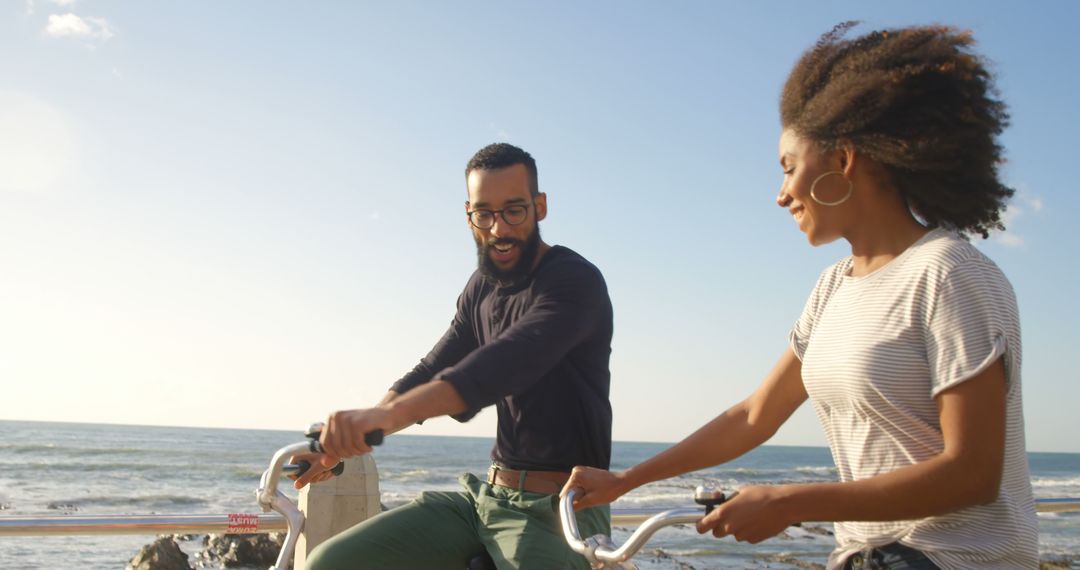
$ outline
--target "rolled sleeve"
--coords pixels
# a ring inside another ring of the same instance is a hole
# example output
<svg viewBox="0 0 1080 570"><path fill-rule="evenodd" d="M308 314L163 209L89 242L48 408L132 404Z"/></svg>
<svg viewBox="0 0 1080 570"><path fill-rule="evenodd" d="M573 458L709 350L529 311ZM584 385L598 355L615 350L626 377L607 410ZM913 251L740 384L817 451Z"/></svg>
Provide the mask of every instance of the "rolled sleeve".
<svg viewBox="0 0 1080 570"><path fill-rule="evenodd" d="M932 396L977 375L1000 358L1009 354L1010 320L1018 320L1018 312L1011 288L1001 272L992 264L972 261L953 268L938 287L936 301L927 326L927 355L931 376Z"/></svg>

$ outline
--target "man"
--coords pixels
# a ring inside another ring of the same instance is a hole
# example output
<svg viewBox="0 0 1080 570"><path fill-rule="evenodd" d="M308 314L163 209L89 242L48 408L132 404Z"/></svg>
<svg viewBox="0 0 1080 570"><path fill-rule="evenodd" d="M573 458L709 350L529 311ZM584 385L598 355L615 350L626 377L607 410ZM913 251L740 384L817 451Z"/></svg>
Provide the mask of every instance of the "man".
<svg viewBox="0 0 1080 570"><path fill-rule="evenodd" d="M393 385L387 396L374 408L333 412L328 418L321 439L328 456L322 459L322 467L334 465L338 458L371 452L362 435L378 428L390 433L435 416L449 415L464 423L484 407L495 403L498 413L498 429L492 455L493 466L484 480L466 473L460 479L465 491L457 493L424 492L417 500L357 525L317 548L308 561L308 569L464 569L469 560L486 550L499 570L588 568L584 558L572 552L564 542L556 513L558 494L575 464L608 468L611 445L611 410L608 398L612 309L603 276L593 265L569 249L543 243L538 224L547 214L546 194L539 192L535 161L526 151L502 142L482 148L467 164L467 219L477 245L478 266L458 300L456 314L447 332L420 364ZM606 508L583 511L577 515L584 536L609 532L610 516ZM326 476L315 469L297 481L297 487Z"/></svg>

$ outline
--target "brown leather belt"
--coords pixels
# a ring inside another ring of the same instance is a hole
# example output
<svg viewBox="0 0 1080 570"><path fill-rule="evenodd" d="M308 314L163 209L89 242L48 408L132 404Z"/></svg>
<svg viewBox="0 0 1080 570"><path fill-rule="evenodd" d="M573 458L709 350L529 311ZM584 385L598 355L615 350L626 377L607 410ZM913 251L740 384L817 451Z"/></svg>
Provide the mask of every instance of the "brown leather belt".
<svg viewBox="0 0 1080 570"><path fill-rule="evenodd" d="M493 465L488 472L488 483L523 491L547 494L558 494L570 476L569 472L551 471L523 471L504 469Z"/></svg>

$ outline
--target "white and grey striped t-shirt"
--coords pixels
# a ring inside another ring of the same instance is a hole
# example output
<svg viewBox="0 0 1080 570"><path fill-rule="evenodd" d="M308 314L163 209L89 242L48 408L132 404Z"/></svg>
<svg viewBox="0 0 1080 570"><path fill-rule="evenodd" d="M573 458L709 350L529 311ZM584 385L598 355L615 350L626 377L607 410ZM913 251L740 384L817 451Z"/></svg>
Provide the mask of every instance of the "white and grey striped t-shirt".
<svg viewBox="0 0 1080 570"><path fill-rule="evenodd" d="M1026 454L1021 399L1021 350L1019 318L1013 289L998 267L958 234L939 229L931 231L886 266L866 276L850 277L852 262L850 256L824 271L791 333L791 346L802 362L803 382L828 439L841 482L865 479L934 457L944 449L935 395L974 376L1004 355L1008 383L1004 473L997 501L926 519L889 522L836 522L837 545L828 566L835 569L852 552L897 541L922 551L942 568L1037 568L1037 529Z"/></svg>

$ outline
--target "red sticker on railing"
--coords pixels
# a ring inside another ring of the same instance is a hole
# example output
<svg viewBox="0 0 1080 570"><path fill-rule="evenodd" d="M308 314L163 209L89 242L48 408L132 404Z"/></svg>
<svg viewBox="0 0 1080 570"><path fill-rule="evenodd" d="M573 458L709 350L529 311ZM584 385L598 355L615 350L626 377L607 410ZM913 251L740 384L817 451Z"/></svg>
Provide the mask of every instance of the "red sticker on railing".
<svg viewBox="0 0 1080 570"><path fill-rule="evenodd" d="M230 513L228 516L228 527L225 533L232 534L249 534L258 532L259 521L257 514L246 514Z"/></svg>

